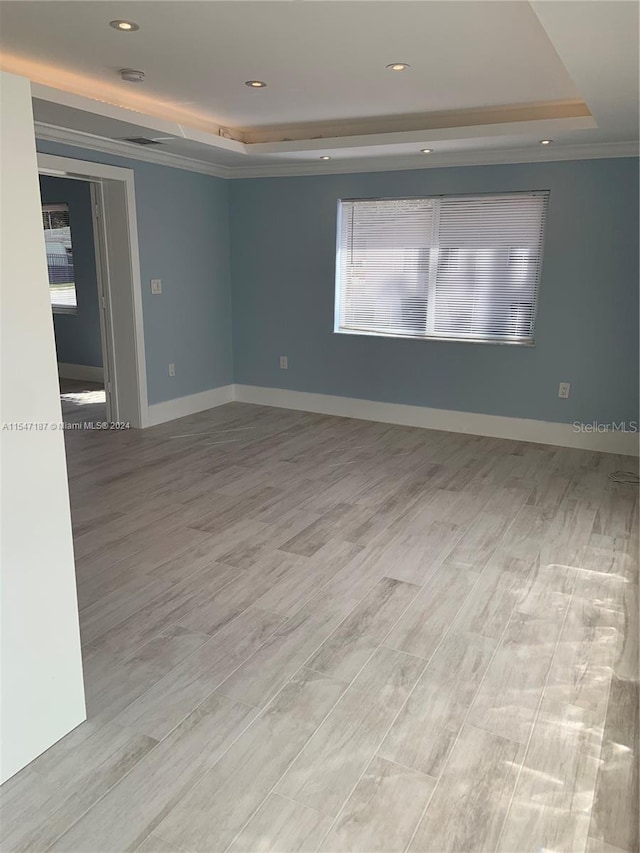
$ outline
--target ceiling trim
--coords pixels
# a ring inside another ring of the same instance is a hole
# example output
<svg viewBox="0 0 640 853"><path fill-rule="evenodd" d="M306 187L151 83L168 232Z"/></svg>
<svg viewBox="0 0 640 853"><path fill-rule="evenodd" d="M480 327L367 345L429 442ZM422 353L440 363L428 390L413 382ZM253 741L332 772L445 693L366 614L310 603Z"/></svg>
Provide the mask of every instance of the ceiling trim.
<svg viewBox="0 0 640 853"><path fill-rule="evenodd" d="M556 121L570 119L591 119L583 126L596 127L595 122L586 104L580 98L542 103L506 105L388 116L296 123L282 125L240 129L235 128L233 132L245 143L254 146L261 144L308 142L312 144L319 139L328 140L364 136L382 136L397 133L417 132L421 135L435 133L450 132L456 129L473 128L497 125L519 126L523 123Z"/></svg>
<svg viewBox="0 0 640 853"><path fill-rule="evenodd" d="M317 175L442 168L461 166L504 165L511 164L628 157L638 157L640 153L640 143L632 141L554 147L501 149L434 153L427 156L416 154L367 158L353 158L327 163L293 163L284 165L241 166L231 168L229 177L236 179L242 178Z"/></svg>
<svg viewBox="0 0 640 853"><path fill-rule="evenodd" d="M596 124L592 116L576 116L563 118L530 120L515 122L509 122L492 124L459 126L454 128L440 128L427 131L423 130L377 133L362 135L294 140L283 142L252 143L245 146L244 153L258 155L286 154L300 153L311 157L315 154L329 153L334 152L337 157L342 150L364 146L369 147L376 147L383 151L387 146L397 144L413 144L416 150L405 156L413 156L421 148L461 141L470 141L482 138L501 138L518 135L527 134L537 139L544 138L557 139L560 133L594 129ZM451 154L450 150L441 153Z"/></svg>
<svg viewBox="0 0 640 853"><path fill-rule="evenodd" d="M110 139L79 131L35 121L35 136L38 139L66 144L130 159L143 161L217 177L226 178L231 177L229 167L209 163L153 148L137 146L123 141Z"/></svg>
<svg viewBox="0 0 640 853"><path fill-rule="evenodd" d="M202 161L155 149L151 150L123 142L35 121L35 134L38 139L70 145L117 156L228 179L317 175L409 170L469 166L494 165L628 157L638 157L640 153L639 143L634 141L577 145L517 148L497 150L435 152L427 157L423 155L407 155L353 158L327 163L294 163L229 167L211 164Z"/></svg>

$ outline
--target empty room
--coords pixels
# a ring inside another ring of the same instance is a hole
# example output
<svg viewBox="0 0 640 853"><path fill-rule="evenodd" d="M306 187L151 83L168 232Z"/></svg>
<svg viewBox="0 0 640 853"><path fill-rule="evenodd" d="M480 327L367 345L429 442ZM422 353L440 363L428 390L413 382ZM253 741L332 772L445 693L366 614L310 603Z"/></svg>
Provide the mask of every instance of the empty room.
<svg viewBox="0 0 640 853"><path fill-rule="evenodd" d="M0 0L0 440L1 522L0 845L13 853L638 853L639 283L639 3L625 0Z"/></svg>

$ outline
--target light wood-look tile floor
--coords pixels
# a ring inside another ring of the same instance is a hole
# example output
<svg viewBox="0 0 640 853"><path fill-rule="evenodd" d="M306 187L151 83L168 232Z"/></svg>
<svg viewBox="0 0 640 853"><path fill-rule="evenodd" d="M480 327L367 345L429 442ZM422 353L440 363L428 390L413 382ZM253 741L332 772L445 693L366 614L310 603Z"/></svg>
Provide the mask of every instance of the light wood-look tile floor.
<svg viewBox="0 0 640 853"><path fill-rule="evenodd" d="M66 434L89 719L4 785L2 826L5 851L188 851L194 853L279 851L420 851L616 853L637 851L638 752L638 490L609 480L609 472L635 466L631 458L301 413L235 403L143 432Z"/></svg>

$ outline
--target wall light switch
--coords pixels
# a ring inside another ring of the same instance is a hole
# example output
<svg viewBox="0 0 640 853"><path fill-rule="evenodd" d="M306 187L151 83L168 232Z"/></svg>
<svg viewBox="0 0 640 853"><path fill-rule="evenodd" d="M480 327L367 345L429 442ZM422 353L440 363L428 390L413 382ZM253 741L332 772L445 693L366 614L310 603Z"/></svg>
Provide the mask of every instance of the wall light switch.
<svg viewBox="0 0 640 853"><path fill-rule="evenodd" d="M286 356L280 356L279 363L280 369L288 369L288 357Z"/></svg>
<svg viewBox="0 0 640 853"><path fill-rule="evenodd" d="M162 283L160 279L151 279L151 294L162 294Z"/></svg>
<svg viewBox="0 0 640 853"><path fill-rule="evenodd" d="M174 363L170 363L168 367L168 373L170 377L175 377L175 365Z"/></svg>
<svg viewBox="0 0 640 853"><path fill-rule="evenodd" d="M570 383L564 382L560 382L558 392L558 397L565 399L569 398L570 390Z"/></svg>

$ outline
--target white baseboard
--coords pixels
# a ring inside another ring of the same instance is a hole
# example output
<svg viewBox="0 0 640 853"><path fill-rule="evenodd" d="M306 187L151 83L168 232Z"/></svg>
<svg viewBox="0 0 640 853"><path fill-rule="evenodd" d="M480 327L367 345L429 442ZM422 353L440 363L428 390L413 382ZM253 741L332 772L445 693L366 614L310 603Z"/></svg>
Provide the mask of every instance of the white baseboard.
<svg viewBox="0 0 640 853"><path fill-rule="evenodd" d="M634 456L639 454L639 433L615 431L605 432L578 432L571 424L525 419L380 402L337 396L235 384L233 397L236 401L373 421L493 437Z"/></svg>
<svg viewBox="0 0 640 853"><path fill-rule="evenodd" d="M229 385L151 405L148 410L149 414L148 426L154 426L193 414L231 402L234 398L234 385Z"/></svg>
<svg viewBox="0 0 640 853"><path fill-rule="evenodd" d="M102 367L89 366L76 364L58 362L58 374L60 378L83 380L104 383L104 371Z"/></svg>
<svg viewBox="0 0 640 853"><path fill-rule="evenodd" d="M149 426L155 426L234 401L408 426L509 439L513 440L636 456L639 452L639 434L619 431L601 432L578 431L570 424L439 409L280 389L237 384L224 386L149 406Z"/></svg>

